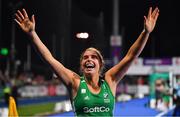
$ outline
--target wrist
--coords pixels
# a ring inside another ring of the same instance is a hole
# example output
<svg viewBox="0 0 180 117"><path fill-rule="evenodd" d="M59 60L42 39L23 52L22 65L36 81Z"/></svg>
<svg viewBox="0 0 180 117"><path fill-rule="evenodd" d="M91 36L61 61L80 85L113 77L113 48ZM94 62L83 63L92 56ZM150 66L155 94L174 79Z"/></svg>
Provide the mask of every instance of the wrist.
<svg viewBox="0 0 180 117"><path fill-rule="evenodd" d="M150 32L145 29L144 28L142 32L149 35L151 32Z"/></svg>
<svg viewBox="0 0 180 117"><path fill-rule="evenodd" d="M32 36L33 35L36 33L35 30L30 30L32 31L28 32L28 35Z"/></svg>

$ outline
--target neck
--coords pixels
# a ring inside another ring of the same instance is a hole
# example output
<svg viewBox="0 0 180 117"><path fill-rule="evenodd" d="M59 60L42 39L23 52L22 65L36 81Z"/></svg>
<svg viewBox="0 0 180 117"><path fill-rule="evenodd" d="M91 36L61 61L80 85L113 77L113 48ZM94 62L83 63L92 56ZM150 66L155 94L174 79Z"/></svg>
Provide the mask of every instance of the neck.
<svg viewBox="0 0 180 117"><path fill-rule="evenodd" d="M90 85L93 87L91 88L98 89L99 87L99 75L90 76L88 75L84 75L85 77L86 82Z"/></svg>

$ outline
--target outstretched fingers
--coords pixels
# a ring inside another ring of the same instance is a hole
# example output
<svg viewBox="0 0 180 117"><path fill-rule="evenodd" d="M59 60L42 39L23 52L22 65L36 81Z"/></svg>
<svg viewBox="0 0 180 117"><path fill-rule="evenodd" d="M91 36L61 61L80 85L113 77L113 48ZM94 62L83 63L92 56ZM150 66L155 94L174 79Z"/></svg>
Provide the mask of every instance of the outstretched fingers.
<svg viewBox="0 0 180 117"><path fill-rule="evenodd" d="M15 14L16 20L20 22L22 22L22 20L20 16L16 13Z"/></svg>
<svg viewBox="0 0 180 117"><path fill-rule="evenodd" d="M144 22L148 19L146 18L148 17L144 16Z"/></svg>
<svg viewBox="0 0 180 117"><path fill-rule="evenodd" d="M155 19L156 21L159 15L159 12L157 12L155 16Z"/></svg>
<svg viewBox="0 0 180 117"><path fill-rule="evenodd" d="M152 14L152 18L157 19L158 15L159 15L159 11L158 7L156 7Z"/></svg>
<svg viewBox="0 0 180 117"><path fill-rule="evenodd" d="M23 11L23 14L25 18L28 18L28 15L25 9L21 10Z"/></svg>
<svg viewBox="0 0 180 117"><path fill-rule="evenodd" d="M15 12L16 20L17 21L20 23L27 17L28 19L28 16L24 8L23 10L23 15L22 13L19 9L17 12L16 14Z"/></svg>
<svg viewBox="0 0 180 117"><path fill-rule="evenodd" d="M31 20L35 25L35 18L34 13L31 18Z"/></svg>
<svg viewBox="0 0 180 117"><path fill-rule="evenodd" d="M20 18L23 20L24 18L23 14L19 11L21 10L18 10L17 12Z"/></svg>
<svg viewBox="0 0 180 117"><path fill-rule="evenodd" d="M15 21L21 28L24 32L28 33L34 30L35 30L35 21L34 14L31 18L31 21L29 18L27 13L25 9L22 9L22 11L18 10L16 14L15 13L16 18L14 19Z"/></svg>
<svg viewBox="0 0 180 117"><path fill-rule="evenodd" d="M16 23L20 26L21 26L21 23L16 19L14 19Z"/></svg>
<svg viewBox="0 0 180 117"><path fill-rule="evenodd" d="M149 10L147 18L150 18L152 13L152 7L150 7Z"/></svg>

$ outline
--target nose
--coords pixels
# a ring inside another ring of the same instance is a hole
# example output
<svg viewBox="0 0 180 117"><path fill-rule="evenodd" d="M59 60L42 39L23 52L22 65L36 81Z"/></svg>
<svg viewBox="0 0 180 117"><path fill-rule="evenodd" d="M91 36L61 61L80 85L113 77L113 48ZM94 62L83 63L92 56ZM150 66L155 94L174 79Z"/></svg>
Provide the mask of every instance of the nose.
<svg viewBox="0 0 180 117"><path fill-rule="evenodd" d="M87 62L90 62L91 60L90 56L87 60Z"/></svg>
<svg viewBox="0 0 180 117"><path fill-rule="evenodd" d="M92 57L90 55L87 60L87 61L91 61L92 59Z"/></svg>

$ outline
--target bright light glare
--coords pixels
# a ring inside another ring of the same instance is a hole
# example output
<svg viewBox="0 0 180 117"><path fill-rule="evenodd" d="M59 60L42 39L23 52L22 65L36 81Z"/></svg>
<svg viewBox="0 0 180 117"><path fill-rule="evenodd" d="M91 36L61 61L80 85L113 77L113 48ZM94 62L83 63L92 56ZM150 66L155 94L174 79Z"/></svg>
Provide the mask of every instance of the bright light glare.
<svg viewBox="0 0 180 117"><path fill-rule="evenodd" d="M90 35L86 32L82 33L77 33L76 36L77 38L82 39L87 39L89 36Z"/></svg>

